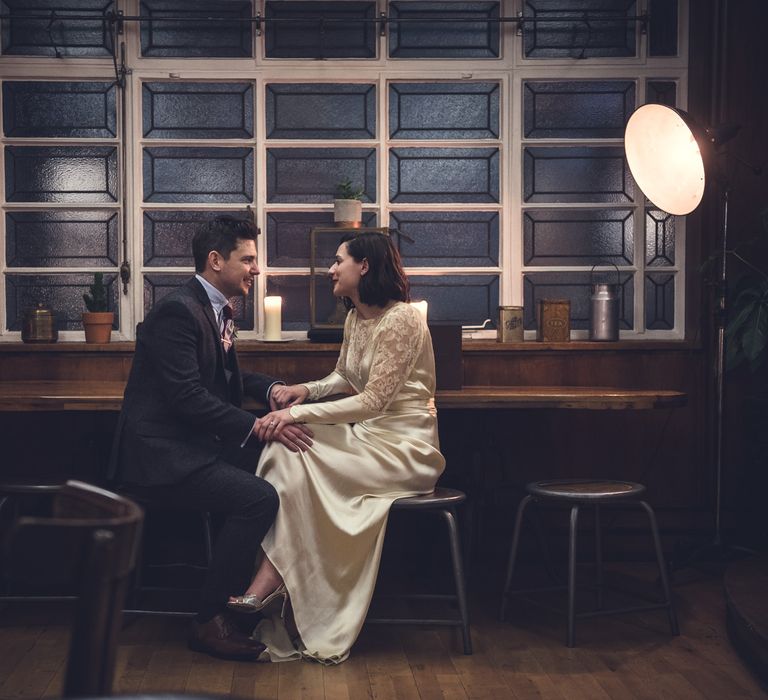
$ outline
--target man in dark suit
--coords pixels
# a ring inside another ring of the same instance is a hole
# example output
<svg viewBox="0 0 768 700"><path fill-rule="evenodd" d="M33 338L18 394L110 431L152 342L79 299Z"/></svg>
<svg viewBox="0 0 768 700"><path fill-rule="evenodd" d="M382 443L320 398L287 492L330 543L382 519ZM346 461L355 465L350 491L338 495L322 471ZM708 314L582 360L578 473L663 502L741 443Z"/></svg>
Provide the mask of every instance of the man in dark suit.
<svg viewBox="0 0 768 700"><path fill-rule="evenodd" d="M249 222L221 216L195 234L192 245L197 275L156 304L137 329L136 348L113 448L110 471L120 482L146 492L152 499L223 514L226 518L217 539L189 642L192 649L227 658L256 659L264 647L238 631L225 607L229 597L246 590L262 539L274 520L279 504L275 488L255 475L257 451L250 448L259 422L240 406L244 392L269 404L275 380L262 374L240 373L234 345L229 297L248 294L259 271L256 260L256 230ZM311 432L302 426L287 426L294 429L275 438L294 451L306 449L311 445Z"/></svg>

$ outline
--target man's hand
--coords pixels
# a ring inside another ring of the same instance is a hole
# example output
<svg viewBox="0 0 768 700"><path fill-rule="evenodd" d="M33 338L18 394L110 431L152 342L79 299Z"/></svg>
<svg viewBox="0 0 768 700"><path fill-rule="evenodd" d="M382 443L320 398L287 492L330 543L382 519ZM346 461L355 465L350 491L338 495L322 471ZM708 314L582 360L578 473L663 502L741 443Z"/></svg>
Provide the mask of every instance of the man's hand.
<svg viewBox="0 0 768 700"><path fill-rule="evenodd" d="M298 384L289 386L283 385L277 385L273 387L270 397L270 403L273 404L273 410L276 408L287 408L293 405L302 403L307 398L309 391L306 386Z"/></svg>
<svg viewBox="0 0 768 700"><path fill-rule="evenodd" d="M280 434L273 438L274 441L278 441L292 451L296 452L309 450L313 443L312 439L313 433L309 428L302 424L293 424L285 426Z"/></svg>

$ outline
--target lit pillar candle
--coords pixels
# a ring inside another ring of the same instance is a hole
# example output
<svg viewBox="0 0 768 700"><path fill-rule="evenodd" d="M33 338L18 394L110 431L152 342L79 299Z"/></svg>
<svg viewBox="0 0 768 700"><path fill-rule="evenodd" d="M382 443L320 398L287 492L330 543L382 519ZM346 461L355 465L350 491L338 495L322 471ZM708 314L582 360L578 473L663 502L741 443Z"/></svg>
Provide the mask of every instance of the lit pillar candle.
<svg viewBox="0 0 768 700"><path fill-rule="evenodd" d="M264 300L265 328L264 335L265 340L281 340L281 312L282 298L279 296L266 296Z"/></svg>
<svg viewBox="0 0 768 700"><path fill-rule="evenodd" d="M426 324L427 320L428 308L428 303L425 299L421 301L411 302L411 305L416 308L419 312Z"/></svg>

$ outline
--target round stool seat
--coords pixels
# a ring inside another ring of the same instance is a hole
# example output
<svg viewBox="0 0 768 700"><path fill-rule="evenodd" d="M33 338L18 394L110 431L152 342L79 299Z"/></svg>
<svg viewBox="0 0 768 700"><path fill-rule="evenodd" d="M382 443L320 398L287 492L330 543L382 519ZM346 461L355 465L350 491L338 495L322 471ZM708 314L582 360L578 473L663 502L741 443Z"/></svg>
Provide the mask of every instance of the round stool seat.
<svg viewBox="0 0 768 700"><path fill-rule="evenodd" d="M392 505L392 509L422 509L448 507L459 504L465 500L466 496L464 492L454 489L438 487L431 493L410 497L406 497L395 500Z"/></svg>
<svg viewBox="0 0 768 700"><path fill-rule="evenodd" d="M526 491L536 497L579 502L597 502L640 497L646 490L644 485L630 481L590 479L562 479L560 480L549 480L532 482L526 485Z"/></svg>

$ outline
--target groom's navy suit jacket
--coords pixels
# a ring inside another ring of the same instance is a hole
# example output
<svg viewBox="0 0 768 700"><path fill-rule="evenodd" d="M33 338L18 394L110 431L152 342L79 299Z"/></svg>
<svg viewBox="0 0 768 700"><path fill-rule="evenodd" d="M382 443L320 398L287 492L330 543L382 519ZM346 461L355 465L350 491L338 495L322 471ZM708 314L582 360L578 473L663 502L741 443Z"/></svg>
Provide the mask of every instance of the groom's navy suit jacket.
<svg viewBox="0 0 768 700"><path fill-rule="evenodd" d="M197 279L193 278L157 303L137 329L135 353L115 436L109 470L110 477L126 483L150 486L176 483L200 468L212 464L243 443L254 423L254 416L240 407L245 393L267 403L269 388L275 380L262 374L241 374L234 347L226 354L223 349L219 326L206 292Z"/></svg>

